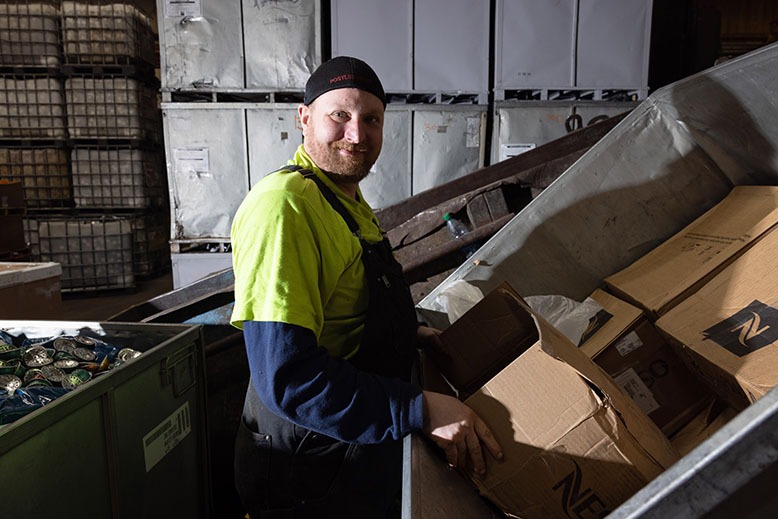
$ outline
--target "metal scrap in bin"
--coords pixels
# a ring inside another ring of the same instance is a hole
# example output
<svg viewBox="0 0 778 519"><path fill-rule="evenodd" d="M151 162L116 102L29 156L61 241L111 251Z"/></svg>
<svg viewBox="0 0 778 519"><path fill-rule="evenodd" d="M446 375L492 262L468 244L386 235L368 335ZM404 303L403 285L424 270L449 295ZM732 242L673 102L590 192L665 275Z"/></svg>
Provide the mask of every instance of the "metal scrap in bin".
<svg viewBox="0 0 778 519"><path fill-rule="evenodd" d="M14 335L5 330L0 330L0 425L8 424L45 405L63 395L141 355L139 351L126 347L122 348L96 338L81 334L31 338L22 333Z"/></svg>

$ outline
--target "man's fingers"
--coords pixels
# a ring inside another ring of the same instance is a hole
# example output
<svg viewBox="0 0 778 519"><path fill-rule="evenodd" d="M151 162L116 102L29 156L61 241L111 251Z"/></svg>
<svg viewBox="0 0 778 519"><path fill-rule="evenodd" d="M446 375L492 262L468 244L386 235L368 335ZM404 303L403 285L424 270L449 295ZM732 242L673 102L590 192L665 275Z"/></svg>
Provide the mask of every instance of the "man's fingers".
<svg viewBox="0 0 778 519"><path fill-rule="evenodd" d="M428 391L424 391L424 432L435 441L444 452L449 465L465 470L468 465L479 474L483 474L486 466L484 448L497 460L503 460L502 449L489 428L468 406L451 396Z"/></svg>
<svg viewBox="0 0 778 519"><path fill-rule="evenodd" d="M493 457L498 460L503 460L503 453L501 448L491 431L482 420L478 419L475 425L475 430L479 438L483 443L486 448Z"/></svg>
<svg viewBox="0 0 778 519"><path fill-rule="evenodd" d="M457 454L456 444L448 444L444 449L445 456L448 463L452 467L456 466Z"/></svg>
<svg viewBox="0 0 778 519"><path fill-rule="evenodd" d="M469 456L473 469L477 474L482 475L485 473L486 469L482 451L477 435L471 434L465 437Z"/></svg>
<svg viewBox="0 0 778 519"><path fill-rule="evenodd" d="M465 441L456 441L457 451L457 461L454 467L465 467L467 458L467 446Z"/></svg>
<svg viewBox="0 0 778 519"><path fill-rule="evenodd" d="M452 468L463 466L467 455L467 450L463 442L452 442L445 445L444 450L445 456L448 463Z"/></svg>

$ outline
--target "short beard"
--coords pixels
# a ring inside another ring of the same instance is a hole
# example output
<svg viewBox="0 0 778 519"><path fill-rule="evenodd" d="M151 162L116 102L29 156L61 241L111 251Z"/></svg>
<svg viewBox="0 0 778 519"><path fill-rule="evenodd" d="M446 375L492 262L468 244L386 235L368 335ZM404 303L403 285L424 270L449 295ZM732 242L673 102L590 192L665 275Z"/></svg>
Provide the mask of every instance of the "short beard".
<svg viewBox="0 0 778 519"><path fill-rule="evenodd" d="M333 180L349 182L359 182L369 175L369 170L372 164L367 165L362 157L338 157L340 162L339 167L339 171L330 171L328 172ZM360 145L352 145L341 143L334 143L331 147L336 150L343 149L352 151L367 152L367 147Z"/></svg>
<svg viewBox="0 0 778 519"><path fill-rule="evenodd" d="M339 149L344 149L363 152L367 152L367 148L361 145L353 145L342 142L337 142L326 145L314 144L313 147L316 151L317 158L321 163L316 165L327 172L328 176L337 182L354 183L358 183L367 177L374 162L365 154L354 157L344 157L338 154Z"/></svg>
<svg viewBox="0 0 778 519"><path fill-rule="evenodd" d="M362 170L349 173L339 173L328 171L326 171L327 175L336 183L357 183L362 181L369 175L370 171L368 170Z"/></svg>

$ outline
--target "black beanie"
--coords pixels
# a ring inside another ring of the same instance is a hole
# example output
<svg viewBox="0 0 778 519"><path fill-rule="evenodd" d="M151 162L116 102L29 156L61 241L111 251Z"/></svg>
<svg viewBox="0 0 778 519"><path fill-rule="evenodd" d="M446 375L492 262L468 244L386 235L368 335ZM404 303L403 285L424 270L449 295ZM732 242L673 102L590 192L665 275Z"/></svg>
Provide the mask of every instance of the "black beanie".
<svg viewBox="0 0 778 519"><path fill-rule="evenodd" d="M303 104L309 105L319 96L329 91L342 88L355 88L363 90L372 94L379 98L386 108L385 94L381 82L372 68L365 62L357 58L345 56L338 56L320 65L312 74L306 84Z"/></svg>

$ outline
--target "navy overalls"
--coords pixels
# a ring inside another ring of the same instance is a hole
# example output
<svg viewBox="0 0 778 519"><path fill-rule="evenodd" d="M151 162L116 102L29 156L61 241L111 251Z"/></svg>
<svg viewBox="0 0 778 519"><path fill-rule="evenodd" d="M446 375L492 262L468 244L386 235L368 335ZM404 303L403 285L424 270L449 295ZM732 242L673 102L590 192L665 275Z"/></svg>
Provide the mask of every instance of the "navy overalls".
<svg viewBox="0 0 778 519"><path fill-rule="evenodd" d="M329 518L383 518L398 495L402 481L402 441L389 441L381 444L363 445L346 443L293 424L269 411L262 403L250 381L244 407L244 417L237 435L235 455L236 483L244 506L252 519ZM303 175L317 183L326 199L343 217L353 234L360 239L369 293L367 316L359 352L349 361L362 370L409 381L416 358L415 346L417 323L413 301L400 264L394 258L388 240L372 245L361 238L357 224L332 191L311 172L295 166L287 166L283 169L299 170ZM258 423L260 431L252 431L246 424L248 416L250 422Z"/></svg>

